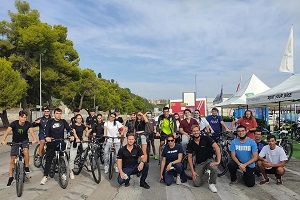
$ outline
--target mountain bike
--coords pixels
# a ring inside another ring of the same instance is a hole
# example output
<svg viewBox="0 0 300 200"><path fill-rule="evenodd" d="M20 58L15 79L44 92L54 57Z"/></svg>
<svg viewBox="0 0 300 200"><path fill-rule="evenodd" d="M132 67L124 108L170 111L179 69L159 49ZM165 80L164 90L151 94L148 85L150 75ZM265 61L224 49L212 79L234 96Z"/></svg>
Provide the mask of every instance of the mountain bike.
<svg viewBox="0 0 300 200"><path fill-rule="evenodd" d="M99 158L99 153L97 152L99 148L99 144L95 138L90 139L92 140L85 141L81 141L81 147L79 148L78 148L76 157L74 160L74 166L73 173L76 175L80 174L82 170L84 166L88 172L92 172L93 177L95 182L98 184L101 182L101 172ZM88 147L84 150L82 149L82 144L84 143L88 143ZM92 169L89 169L89 165L90 167Z"/></svg>
<svg viewBox="0 0 300 200"><path fill-rule="evenodd" d="M36 144L38 145L35 147L34 153L33 157L34 155L34 166L38 168L42 165L42 160L44 155L46 151L46 143L45 143L43 151L43 154L42 155L38 155L40 154L39 152L40 144ZM44 169L44 166L43 167Z"/></svg>
<svg viewBox="0 0 300 200"><path fill-rule="evenodd" d="M12 146L18 146L18 155L15 156L14 177L15 175L16 184L16 188L17 196L20 197L22 196L24 184L25 178L26 177L25 170L24 155L23 153L22 142L17 143L13 142L7 142L7 145ZM28 142L28 144L33 144L30 142Z"/></svg>

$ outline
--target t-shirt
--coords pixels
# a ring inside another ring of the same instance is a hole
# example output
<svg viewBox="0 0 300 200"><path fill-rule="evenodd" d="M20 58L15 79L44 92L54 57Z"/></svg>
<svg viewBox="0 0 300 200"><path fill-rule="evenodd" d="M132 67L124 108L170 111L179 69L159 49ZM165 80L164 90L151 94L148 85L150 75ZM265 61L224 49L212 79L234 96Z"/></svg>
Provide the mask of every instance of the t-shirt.
<svg viewBox="0 0 300 200"><path fill-rule="evenodd" d="M210 115L206 117L206 119L214 131L215 133L219 133L223 132L221 130L221 122L223 121L222 117L218 115L214 116L212 115Z"/></svg>
<svg viewBox="0 0 300 200"><path fill-rule="evenodd" d="M69 132L71 132L71 129L69 125L66 121L67 120L61 119L57 121L53 118L52 118L50 119L49 119L46 125L46 137L51 137L55 139L63 139L64 137L64 129L65 129Z"/></svg>
<svg viewBox="0 0 300 200"><path fill-rule="evenodd" d="M116 120L120 122L122 125L124 121L122 117L117 117L117 119Z"/></svg>
<svg viewBox="0 0 300 200"><path fill-rule="evenodd" d="M189 133L187 134L191 134L191 126L194 125L198 125L198 123L194 118L190 118L190 123L188 123L187 119L182 120L180 123L179 128L183 128L184 132Z"/></svg>
<svg viewBox="0 0 300 200"><path fill-rule="evenodd" d="M252 153L255 152L257 152L257 146L254 140L251 139L247 137L246 141L243 143L242 144L238 138L237 138L233 140L230 146L230 150L231 152L235 152L236 156L236 157L241 163L245 163L252 159L253 157ZM249 165L248 166L248 167L253 168L255 167L255 162L254 162Z"/></svg>
<svg viewBox="0 0 300 200"><path fill-rule="evenodd" d="M166 165L165 165L166 167L169 163L174 161L178 159L179 152L180 153L184 154L183 153L183 149L181 145L179 144L174 144L176 145L172 148L168 145L165 146L162 152L162 156L165 157L166 157Z"/></svg>
<svg viewBox="0 0 300 200"><path fill-rule="evenodd" d="M80 140L82 140L83 136L83 132L85 131L86 127L84 124L79 125L79 126L75 124L70 127L73 129L75 129L77 135Z"/></svg>
<svg viewBox="0 0 300 200"><path fill-rule="evenodd" d="M92 128L93 133L96 133L96 137L99 137L104 135L104 122L100 122L102 123L98 123L94 124L94 126Z"/></svg>
<svg viewBox="0 0 300 200"><path fill-rule="evenodd" d="M132 120L127 120L125 126L128 128L127 133L134 133L134 126L135 120L130 119Z"/></svg>
<svg viewBox="0 0 300 200"><path fill-rule="evenodd" d="M15 143L22 142L29 139L28 136L28 131L31 126L31 123L27 121L25 121L25 124L23 126L19 124L19 120L15 120L17 121L14 121L8 126L12 128L12 134L13 132L12 138L12 142L17 142Z"/></svg>
<svg viewBox="0 0 300 200"><path fill-rule="evenodd" d="M259 154L260 157L266 157L266 158L270 163L274 164L278 164L282 161L284 161L288 160L288 159L283 148L280 147L276 145L275 149L273 150L271 150L269 145L265 145Z"/></svg>
<svg viewBox="0 0 300 200"><path fill-rule="evenodd" d="M86 119L86 125L91 125L91 127L95 124L97 123L97 116L95 115L93 116L88 116Z"/></svg>
<svg viewBox="0 0 300 200"><path fill-rule="evenodd" d="M147 124L146 122L145 131L147 134L153 133L154 129L154 128L156 125L156 123L154 119L150 119L148 122Z"/></svg>
<svg viewBox="0 0 300 200"><path fill-rule="evenodd" d="M268 143L262 140L260 142L256 142L258 150L258 153L260 153L260 152L265 145L268 145Z"/></svg>
<svg viewBox="0 0 300 200"><path fill-rule="evenodd" d="M187 152L192 155L193 151L196 155L196 163L199 164L206 161L207 160L212 158L213 156L213 148L212 146L215 141L210 137L208 136L200 136L200 142L198 146L198 144L193 141L195 140L190 141L187 146Z"/></svg>
<svg viewBox="0 0 300 200"><path fill-rule="evenodd" d="M238 119L237 123L246 127L246 130L253 129L251 128L255 128L257 127L257 123L255 118L251 120L245 119L243 117L239 119ZM255 139L254 134L254 132L250 132L246 135L250 138L254 140Z"/></svg>
<svg viewBox="0 0 300 200"><path fill-rule="evenodd" d="M114 125L114 121L112 122L108 121L104 123L104 127L107 127L107 136L113 137L117 137L119 134L118 130L124 126L118 121L115 121L116 125ZM114 139L114 142L120 142L120 139ZM107 141L112 142L112 139L111 138Z"/></svg>
<svg viewBox="0 0 300 200"><path fill-rule="evenodd" d="M135 145L133 145L133 150L132 148L131 152L127 149L127 145L124 145L119 151L117 155L118 160L119 159L122 159L122 168L126 168L135 166L138 162L139 157L143 155L142 149L139 147Z"/></svg>
<svg viewBox="0 0 300 200"><path fill-rule="evenodd" d="M136 131L145 131L145 127L146 123L144 120L136 120L135 123L134 127Z"/></svg>

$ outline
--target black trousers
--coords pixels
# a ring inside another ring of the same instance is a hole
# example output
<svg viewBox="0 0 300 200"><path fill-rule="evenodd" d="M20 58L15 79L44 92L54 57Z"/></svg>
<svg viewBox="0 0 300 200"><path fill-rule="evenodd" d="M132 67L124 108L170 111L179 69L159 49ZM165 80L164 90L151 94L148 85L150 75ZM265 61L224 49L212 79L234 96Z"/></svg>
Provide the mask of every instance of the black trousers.
<svg viewBox="0 0 300 200"><path fill-rule="evenodd" d="M255 178L254 171L255 173L255 168L246 167L246 171L244 172L243 173L243 179L245 183L245 185L249 187L253 187L255 184ZM231 160L228 165L228 169L230 173L231 180L232 182L237 180L237 174L236 176L237 171L239 168L237 164L232 160Z"/></svg>

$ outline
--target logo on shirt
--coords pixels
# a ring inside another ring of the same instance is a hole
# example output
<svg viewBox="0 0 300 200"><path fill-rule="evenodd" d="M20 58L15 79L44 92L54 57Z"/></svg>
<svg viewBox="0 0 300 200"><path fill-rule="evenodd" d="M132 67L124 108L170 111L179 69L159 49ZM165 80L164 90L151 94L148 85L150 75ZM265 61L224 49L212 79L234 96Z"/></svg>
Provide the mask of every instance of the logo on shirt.
<svg viewBox="0 0 300 200"><path fill-rule="evenodd" d="M173 150L171 151L166 152L171 154L172 153L177 153L178 150Z"/></svg>
<svg viewBox="0 0 300 200"><path fill-rule="evenodd" d="M23 131L23 129L18 129L18 133L21 134L23 134L24 129Z"/></svg>
<svg viewBox="0 0 300 200"><path fill-rule="evenodd" d="M61 123L54 123L52 126L53 129L59 128L61 125Z"/></svg>
<svg viewBox="0 0 300 200"><path fill-rule="evenodd" d="M235 148L236 150L241 151L251 151L251 146L244 146L236 145Z"/></svg>

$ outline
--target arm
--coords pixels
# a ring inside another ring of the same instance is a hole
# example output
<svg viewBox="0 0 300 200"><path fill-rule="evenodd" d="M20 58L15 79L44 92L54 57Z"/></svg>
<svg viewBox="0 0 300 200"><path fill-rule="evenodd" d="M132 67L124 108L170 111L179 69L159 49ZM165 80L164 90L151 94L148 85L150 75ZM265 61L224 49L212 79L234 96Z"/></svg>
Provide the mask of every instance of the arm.
<svg viewBox="0 0 300 200"><path fill-rule="evenodd" d="M187 135L185 136L189 137L189 134L184 131L183 128L179 128L179 131L181 135Z"/></svg>
<svg viewBox="0 0 300 200"><path fill-rule="evenodd" d="M107 128L108 127L104 126L104 136L107 136Z"/></svg>
<svg viewBox="0 0 300 200"><path fill-rule="evenodd" d="M189 166L191 170L193 178L193 180L196 180L196 178L198 175L195 171L194 169L192 157L193 156L192 153L188 153L188 160Z"/></svg>
<svg viewBox="0 0 300 200"><path fill-rule="evenodd" d="M162 157L161 165L160 172L160 179L163 180L163 173L165 166L166 161L166 157Z"/></svg>
<svg viewBox="0 0 300 200"><path fill-rule="evenodd" d="M79 137L78 137L75 129L73 129L73 134L76 141L76 142L80 142Z"/></svg>
<svg viewBox="0 0 300 200"><path fill-rule="evenodd" d="M219 165L221 160L221 154L220 149L216 142L215 141L212 145L213 149L214 149L216 154L217 160L216 162L212 162L210 165L210 166Z"/></svg>
<svg viewBox="0 0 300 200"><path fill-rule="evenodd" d="M236 121L232 121L231 125L231 129L233 129L235 126L237 122Z"/></svg>
<svg viewBox="0 0 300 200"><path fill-rule="evenodd" d="M29 128L29 132L33 140L32 141L33 144L37 143L37 139L35 134L34 133L33 129L31 128Z"/></svg>
<svg viewBox="0 0 300 200"><path fill-rule="evenodd" d="M254 156L247 162L243 164L247 166L257 161L258 157L258 152L252 152L252 156Z"/></svg>
<svg viewBox="0 0 300 200"><path fill-rule="evenodd" d="M143 114L141 113L143 116L143 120L144 118L145 123L148 123L149 121L146 115L148 113Z"/></svg>
<svg viewBox="0 0 300 200"><path fill-rule="evenodd" d="M229 129L224 122L225 121L222 121L220 122L223 127L224 127L227 132L231 131Z"/></svg>
<svg viewBox="0 0 300 200"><path fill-rule="evenodd" d="M7 144L6 139L8 135L12 130L12 127L8 127L3 136L1 142L4 146L5 145Z"/></svg>
<svg viewBox="0 0 300 200"><path fill-rule="evenodd" d="M122 169L122 159L117 159L117 167L119 171L120 175L122 179L125 179L125 174Z"/></svg>
<svg viewBox="0 0 300 200"><path fill-rule="evenodd" d="M276 164L271 164L271 167L284 167L286 162L284 161L280 161L280 163Z"/></svg>

